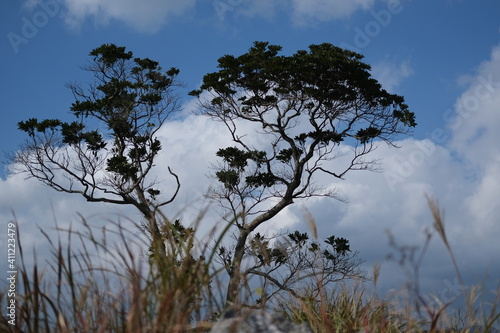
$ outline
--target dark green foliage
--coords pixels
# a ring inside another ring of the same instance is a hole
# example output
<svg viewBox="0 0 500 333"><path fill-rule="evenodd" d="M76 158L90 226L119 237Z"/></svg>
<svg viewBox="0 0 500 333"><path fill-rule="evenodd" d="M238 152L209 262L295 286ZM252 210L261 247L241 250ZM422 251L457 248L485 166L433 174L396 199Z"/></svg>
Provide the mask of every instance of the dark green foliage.
<svg viewBox="0 0 500 333"><path fill-rule="evenodd" d="M266 296L257 300L257 304L262 304L269 297L283 291L298 298L302 297L301 287L306 285L309 292L319 293L322 285L350 278L366 279L366 272L358 267L364 262L358 258L358 252L351 252L348 240L339 237L331 236L324 241L325 245L310 239L308 234L296 231L289 233L284 242L278 236L272 244L270 239L259 233L250 238L246 254L253 259L253 266L247 267L246 272L258 275L266 280L264 284ZM230 265L231 261L230 251L225 248L219 248L219 254L226 265ZM309 282L312 277L314 283Z"/></svg>
<svg viewBox="0 0 500 333"><path fill-rule="evenodd" d="M360 129L356 134L357 139L362 143L366 143L370 141L371 139L376 138L379 134L380 136L380 130L374 127L369 127L365 129Z"/></svg>
<svg viewBox="0 0 500 333"><path fill-rule="evenodd" d="M224 149L221 149L215 154L219 157L223 158L224 161L227 162L229 167L234 168L238 170L243 170L247 166L248 162L247 160L250 158L250 154L235 147L229 147Z"/></svg>
<svg viewBox="0 0 500 333"><path fill-rule="evenodd" d="M216 154L217 156L222 158L227 165L227 168L223 168L215 173L218 180L223 184L226 189L236 189L243 178L245 180L245 184L252 188L256 188L262 186L269 187L275 184L277 179L273 174L267 172L257 171L254 173L245 175L246 168L249 164L249 161L253 161L259 171L261 166L267 162L266 152L256 150L248 151L241 150L236 147L229 147L224 149L220 149Z"/></svg>
<svg viewBox="0 0 500 333"><path fill-rule="evenodd" d="M22 121L18 123L18 129L28 133L31 137L35 137L35 132L41 133L45 133L48 129L52 131L56 131L58 127L62 125L61 121L56 119L47 119L40 122L35 118L31 118L26 121Z"/></svg>
<svg viewBox="0 0 500 333"><path fill-rule="evenodd" d="M147 191L149 195L150 195L153 200L155 200L157 195L158 196L161 192L161 191L155 189L149 188Z"/></svg>
<svg viewBox="0 0 500 333"><path fill-rule="evenodd" d="M133 177L138 171L137 167L135 167L133 163L129 163L125 156L115 155L107 160L107 166L106 170L120 175L123 179L127 181Z"/></svg>
<svg viewBox="0 0 500 333"><path fill-rule="evenodd" d="M264 172L259 172L259 173L245 177L245 182L251 187L259 187L261 186L266 187L270 187L276 184L277 180L277 179L273 174Z"/></svg>
<svg viewBox="0 0 500 333"><path fill-rule="evenodd" d="M280 55L281 47L264 42L255 42L248 52L240 56L225 55L218 60L218 72L206 74L199 90L192 91L190 95L199 96L204 91L211 92L208 102L202 105L206 113L228 124L229 128L234 128L233 118L262 124L262 135L272 135L270 150L274 153L268 154L254 149L232 130L233 140L241 146L221 149L216 153L225 162L215 175L225 188L240 192L246 189L265 188L292 183L295 172L305 172L304 167L318 151L332 152L332 148L344 142L358 146L368 146L375 140L383 140L390 143L394 135L407 132L408 128L416 126L414 113L409 110L402 96L388 93L371 75L369 65L362 62L363 55L325 43L310 46L308 51L301 50L290 56ZM352 169L364 170L369 166L359 163L358 158L370 151L371 147L354 151ZM348 170L338 173L330 173L340 178ZM292 170L284 169L282 163L292 166ZM328 159L328 154L321 153L320 158ZM299 127L302 132L297 133Z"/></svg>
<svg viewBox="0 0 500 333"><path fill-rule="evenodd" d="M233 189L238 185L240 180L238 172L234 170L220 170L216 172L216 176L219 181L223 184L224 184L225 188L229 189Z"/></svg>
<svg viewBox="0 0 500 333"><path fill-rule="evenodd" d="M21 166L21 172L27 172L30 176L59 191L80 194L89 201L134 205L148 222L147 227L157 244L152 244L163 253L160 230L157 220L158 208L169 203L175 198L180 186L177 176L167 166L168 172L177 180L169 200L160 198L160 192L155 186L157 181L149 175L156 157L162 148L156 134L169 115L178 109L177 100L172 93L179 70L175 68L163 71L158 62L147 58L134 58L132 52L112 44L104 44L90 52L92 60L84 69L93 75L95 82L86 88L76 84L67 84L76 99L69 108L75 120L67 122L57 119L38 120L34 118L19 122L18 127L29 135L29 139L24 147L12 157L13 162Z"/></svg>
<svg viewBox="0 0 500 333"><path fill-rule="evenodd" d="M83 139L82 135L83 133L82 132L85 126L80 122L75 121L71 123L61 123L61 133L63 140L62 138L63 143L65 143L71 145L76 145L80 143Z"/></svg>
<svg viewBox="0 0 500 333"><path fill-rule="evenodd" d="M290 161L293 155L293 149L289 148L288 149L284 149L280 151L276 157L277 160L282 162L286 163Z"/></svg>
<svg viewBox="0 0 500 333"><path fill-rule="evenodd" d="M314 256L318 254L321 248L321 244L315 241L311 241L308 234L296 231L287 235L289 241L285 243L279 242L274 247L270 245L270 239L257 232L250 241L250 247L254 253L257 253L256 257L261 261L261 264L268 265L274 264L275 265L283 264L289 260L297 260L298 257L310 256ZM324 241L328 246L321 252L321 256L325 259L334 262L337 266L339 261L345 258L346 261L353 259L347 255L351 252L348 239L331 236ZM221 253L226 254L227 249L221 248ZM299 256L297 252L299 250L302 252ZM309 262L315 261L310 257ZM304 258L299 259L304 261Z"/></svg>
<svg viewBox="0 0 500 333"><path fill-rule="evenodd" d="M27 132L30 136L34 136L35 134L35 130L37 127L38 122L36 118L30 118L30 119L26 121L22 121L18 123L18 129Z"/></svg>
<svg viewBox="0 0 500 333"><path fill-rule="evenodd" d="M32 118L27 121L22 121L18 123L18 128L33 137L35 136L35 132L47 134L49 130L54 134L55 132L59 131L62 139L62 144L77 145L83 142L87 144L89 149L93 151L97 151L105 148L106 144L103 140L102 135L96 130L92 130L87 132L83 131L85 127L81 122L74 121L70 123L62 122L57 119L46 119L40 122L36 118Z"/></svg>
<svg viewBox="0 0 500 333"><path fill-rule="evenodd" d="M288 235L288 236L292 242L293 242L299 246L304 246L305 244L309 239L309 237L307 233L300 233L299 231L295 231L295 232Z"/></svg>
<svg viewBox="0 0 500 333"><path fill-rule="evenodd" d="M104 140L104 136L113 140L110 151L114 154L108 158L106 170L114 173L127 180L140 177L141 164L153 159L161 149L160 141L151 136L165 118L163 107L165 97L173 83L175 77L179 72L175 67L164 73L157 62L146 58L132 58L132 52L126 52L124 47L118 47L113 44L105 44L89 52L94 59L94 65L88 68L100 78L98 86L87 95L79 87L70 86L78 98L72 105L70 109L79 120L68 123L55 119L38 122L35 118L19 123L19 128L33 137L35 132L44 133L48 130L60 132L62 144L74 145L87 144L87 148L95 153L105 149L107 145ZM98 129L87 130L83 118L91 117L103 122L108 129L108 133L101 133Z"/></svg>
<svg viewBox="0 0 500 333"><path fill-rule="evenodd" d="M148 163L157 155L161 148L160 142L152 136L171 110L164 110L165 99L179 71L173 68L163 74L159 63L148 58L133 58L133 53L113 44L105 44L89 52L95 62L88 69L98 77L99 84L87 94L78 86L69 85L77 99L69 109L79 120L67 123L56 119L38 122L35 118L19 123L19 128L33 137L35 132L44 133L48 130L60 132L61 142L75 147L84 143L94 154L107 148L105 139L111 139L111 146L107 151L113 152L107 161L106 170L116 174L126 180L142 177L138 174L143 168L142 163ZM109 132L103 133L96 129L88 129L84 121L86 117L91 117L103 123Z"/></svg>
<svg viewBox="0 0 500 333"><path fill-rule="evenodd" d="M117 61L122 60L128 60L132 58L132 52L125 52L126 47L119 47L113 44L104 44L99 47L91 51L89 55L94 56L95 62L104 64L107 67L112 67Z"/></svg>
<svg viewBox="0 0 500 333"><path fill-rule="evenodd" d="M248 160L254 161L256 163L260 165L266 161L266 153L262 151L244 151L235 147L229 147L224 149L220 149L216 154L218 157L222 157L224 161L228 163L229 167L234 168L239 170L243 170L248 164Z"/></svg>
<svg viewBox="0 0 500 333"><path fill-rule="evenodd" d="M223 107L231 115L245 117L256 117L276 109L291 106L294 112L307 114L319 124L326 120L332 125L344 122L348 124L353 120L360 123L367 120L379 132L370 132L370 136L360 136L361 143L379 137L384 139L388 132L388 125L397 126L398 121L404 126L412 127L416 126L414 113L409 110L402 96L388 93L370 74L370 66L362 62L363 55L325 43L310 46L309 51L301 50L290 56L278 55L282 47L263 42L255 42L249 52L238 57L227 55L219 59L218 71L205 76L200 90L191 91L191 95L198 96L204 90L214 91L215 95L210 102L214 105ZM317 126L316 131L306 132L296 137L303 142L307 137L325 142L341 142L354 128L351 123L346 131L336 131L332 128ZM240 107L236 109L230 102L233 99L238 100ZM294 105L283 105L283 100L291 104L293 100ZM387 107L391 112L383 112Z"/></svg>
<svg viewBox="0 0 500 333"><path fill-rule="evenodd" d="M341 180L348 171L374 169L375 162L364 157L377 147L376 143L382 141L392 145L397 135L406 134L416 125L415 116L401 96L387 92L370 73L371 67L362 61L363 55L326 43L309 46L309 50L300 50L290 55L281 54L282 47L264 42L255 42L248 52L239 56L225 55L219 59L217 71L205 75L201 87L189 94L199 97L201 112L225 124L236 146L219 150L217 154L222 160L214 174L223 186L211 193L229 212L227 220L238 227L239 234L232 259L224 252L225 260L233 267L228 292L228 303L235 302L242 276L250 274L241 268L249 234L298 199L320 196L338 198L337 193L316 183L315 174L322 172ZM346 262L352 264L348 259L353 257L347 241L341 238L328 238L324 251L319 243L311 242L302 234L291 234L290 240L300 253L321 256L326 267L332 263ZM271 263L276 256L281 264L284 260L276 249L269 249L261 240L253 238L252 244L259 240L264 250L255 254L262 265ZM253 135L239 129L243 121L257 129ZM335 151L342 143L351 148L349 153ZM349 161L335 165L332 161L339 155ZM344 269L356 267L347 265ZM256 142L262 145L255 148ZM254 135L260 138L254 141Z"/></svg>
<svg viewBox="0 0 500 333"><path fill-rule="evenodd" d="M340 254L341 255L345 255L346 252L350 252L350 248L348 239L342 238L337 238L334 236L330 236L326 241L325 239L325 243L329 244L335 251L335 252Z"/></svg>
<svg viewBox="0 0 500 333"><path fill-rule="evenodd" d="M411 112L407 109L407 105L403 110L394 110L394 111L393 115L398 119L406 126L415 127L417 124L415 120L415 116L413 112Z"/></svg>

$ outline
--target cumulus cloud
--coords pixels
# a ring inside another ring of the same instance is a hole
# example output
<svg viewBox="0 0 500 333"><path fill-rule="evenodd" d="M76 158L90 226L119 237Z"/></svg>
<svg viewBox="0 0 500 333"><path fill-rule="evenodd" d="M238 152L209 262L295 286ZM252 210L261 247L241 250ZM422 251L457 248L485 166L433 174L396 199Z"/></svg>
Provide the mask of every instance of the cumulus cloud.
<svg viewBox="0 0 500 333"><path fill-rule="evenodd" d="M196 6L198 0L187 0L181 1L145 0L141 1L133 0L52 0L58 2L66 7L62 15L67 25L73 29L79 29L87 19L92 18L96 25L106 25L113 21L122 22L142 32L154 33L160 29L166 22L169 16L175 16L183 14ZM222 20L230 13L237 15L250 16L258 16L270 19L279 12L283 12L290 16L293 24L297 26L307 26L322 22L340 19L348 17L360 10L370 10L377 0L354 0L350 1L338 0L263 0L247 1L239 0L237 1L214 1L212 5L215 14ZM34 9L42 0L24 0L23 8ZM400 3L396 0L384 0L389 3Z"/></svg>
<svg viewBox="0 0 500 333"><path fill-rule="evenodd" d="M409 60L405 60L400 62L390 61L384 60L384 61L377 63L372 66L372 75L381 83L384 88L390 92L393 92L403 81L405 79L411 76L414 72L414 71Z"/></svg>
<svg viewBox="0 0 500 333"><path fill-rule="evenodd" d="M319 21L319 22L332 20L347 17L359 10L369 10L374 4L376 0L354 0L350 1L336 0L292 0L292 18L295 24L300 25L309 25Z"/></svg>
<svg viewBox="0 0 500 333"><path fill-rule="evenodd" d="M451 142L450 147L459 153L472 164L485 166L485 162L496 159L495 153L499 152L500 148L490 144L499 141L500 135L496 125L500 123L500 114L498 106L500 103L500 46L496 46L492 51L490 59L482 63L478 68L474 76L469 76L470 85L458 99L455 106L455 114L450 119L449 126L453 132L453 138Z"/></svg>
<svg viewBox="0 0 500 333"><path fill-rule="evenodd" d="M66 23L73 28L78 28L89 17L93 17L98 24L105 24L112 20L121 21L142 32L156 32L162 27L169 15L178 15L193 7L197 0L174 1L150 0L137 1L135 0L65 0L67 11L65 18Z"/></svg>
<svg viewBox="0 0 500 333"><path fill-rule="evenodd" d="M468 271L475 271L479 277L488 269L499 269L490 266L492 258L500 252L498 218L500 214L500 191L497 185L500 181L500 148L496 144L500 138L497 127L500 122L498 108L500 101L500 46L493 49L490 59L481 64L470 80L470 85L457 100L455 116L450 118L451 140L446 147L430 140L405 139L398 143L403 147L397 150L382 144L372 156L382 161L383 173L352 172L342 181L323 176L316 178L317 182L337 189L349 203L317 198L301 202L276 217L269 231L273 232L281 228L291 229L300 228L307 230L308 226L301 207L307 208L315 219L320 235L334 235L350 239L352 248L360 251L360 255L370 265L376 261L382 261L391 250L386 231L390 231L400 244L421 246L425 240L424 229L432 227L432 220L424 194L434 195L446 211L445 220L450 241L462 266ZM163 151L158 160L156 173L165 192L169 191L169 178L165 171L167 165L180 176L182 185L179 196L173 205L166 208L170 216L178 214L186 224L195 219L200 210L207 207L203 194L214 182L209 176L217 148L233 146L225 127L205 117L192 114L193 102L185 105L184 117L166 123L158 133L162 142ZM79 223L75 212L84 212L85 216L98 214L108 208L118 215L139 216L130 208L99 205L84 202L81 198L54 192L32 181L25 181L21 176L12 176L0 183L0 216L4 221L12 219L11 210L15 212L28 240L38 239L35 225L54 226L54 216L61 223ZM424 272L433 278L433 284L447 288L445 281L452 281L455 275L442 244L430 247ZM391 71L382 65L376 73L384 85L395 87L406 75L411 75L411 66L404 62L395 67L402 72L400 80L383 79ZM205 217L201 235L222 222L214 206L209 206L209 211ZM394 266L386 276L387 286L391 285L398 275ZM471 164L476 170L475 177L468 177ZM332 168L343 161L339 159L330 162ZM253 128L247 127L246 132L251 133ZM112 218L108 210L105 216Z"/></svg>
<svg viewBox="0 0 500 333"><path fill-rule="evenodd" d="M313 26L319 22L323 22L346 18L360 10L370 10L374 5L377 0L355 0L349 1L335 0L256 0L254 1L235 1L226 3L222 2L219 6L215 6L218 13L221 19L225 18L225 14L231 12L237 15L250 16L260 16L268 19L279 13L285 13L290 16L292 24L296 26ZM397 2L397 0L392 0L389 2Z"/></svg>
<svg viewBox="0 0 500 333"><path fill-rule="evenodd" d="M239 3L242 4L238 6L238 14L252 17L257 16L263 17L268 19L272 17L276 13L278 8L283 9L286 5L286 0L256 0L252 1L240 1Z"/></svg>
<svg viewBox="0 0 500 333"><path fill-rule="evenodd" d="M467 198L465 202L471 214L474 218L474 227L470 231L479 236L487 236L490 232L496 235L500 235L500 226L498 223L498 216L500 216L500 204L498 200L500 197L500 187L498 186L500 181L500 155L498 152L494 152L489 162L484 169L483 175L477 185L473 194Z"/></svg>
<svg viewBox="0 0 500 333"><path fill-rule="evenodd" d="M491 58L480 65L470 81L470 85L459 98L456 104L454 117L451 118L449 125L453 135L449 145L451 149L459 155L473 172L476 181L473 193L465 201L475 225L468 231L479 236L486 236L491 232L497 235L500 231L498 224L498 217L500 213L500 191L498 185L500 181L500 147L495 143L500 141L500 133L497 128L500 123L500 45L492 49Z"/></svg>
<svg viewBox="0 0 500 333"><path fill-rule="evenodd" d="M426 231L432 230L432 217L424 195L436 196L445 212L445 219L448 236L462 267L467 271L474 270L479 277L490 267L492 258L500 249L495 240L500 235L493 218L499 214L497 199L499 192L496 185L500 178L498 160L492 159L492 164L483 167L485 171L476 179L469 178L469 167L456 157L456 153L470 147L443 146L430 139L420 140L406 139L398 142L401 148L397 149L381 144L372 157L381 161L382 173L352 172L341 181L322 175L317 177L316 182L337 189L339 193L348 203L328 199L314 198L300 202L278 215L266 232L274 233L281 228L291 231L295 229L307 231L309 226L304 215L306 209L314 218L321 235L333 235L350 238L353 249L360 250L360 256L367 260L367 267L377 261L384 261L388 254L394 254L394 249L390 246L387 232L391 233L400 245L423 246L426 239ZM175 123L166 124L161 132L170 148L168 160L178 163L186 183L184 189L186 198L195 198L203 203L203 190L213 184L205 177L218 148L232 145L224 127L198 116L190 116ZM455 276L452 265L443 245L435 235L422 269L429 284L445 295ZM400 282L401 272L397 265L386 264L389 268L384 271L384 286L394 287ZM377 76L388 89L396 88L400 81L386 81L383 74L388 75L391 67L385 66L386 71L378 69ZM412 70L408 62L402 62L395 67L400 69L403 77L411 74ZM345 161L341 158L329 162L333 170ZM220 220L215 213L207 221L209 226ZM452 141L465 134L457 131L453 133ZM476 259L477 252L482 252L481 260ZM480 166L485 159L476 161ZM491 126L488 131L495 129Z"/></svg>

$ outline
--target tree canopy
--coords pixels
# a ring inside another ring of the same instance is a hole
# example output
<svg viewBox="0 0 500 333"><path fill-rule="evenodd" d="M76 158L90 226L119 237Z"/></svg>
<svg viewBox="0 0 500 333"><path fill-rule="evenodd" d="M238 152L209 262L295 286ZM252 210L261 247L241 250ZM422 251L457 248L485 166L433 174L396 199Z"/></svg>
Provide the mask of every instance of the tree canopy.
<svg viewBox="0 0 500 333"><path fill-rule="evenodd" d="M68 84L76 100L69 109L76 119L70 123L55 119L38 120L34 118L19 122L19 129L27 133L28 138L23 147L10 158L17 166L16 171L25 173L58 191L79 194L89 201L131 205L135 206L147 220L147 228L153 236L160 237L160 229L155 217L159 208L171 202L176 196L180 186L178 178L168 167L164 166L174 179L174 185L167 198L163 197L155 179L150 175L162 146L155 134L171 113L178 110L177 98L173 91L179 70L173 67L164 72L158 62L150 59L133 57L133 53L113 44L104 44L90 52L91 63L83 68L92 74L95 82L85 88L77 84Z"/></svg>
<svg viewBox="0 0 500 333"><path fill-rule="evenodd" d="M343 180L347 172L354 170L372 170L376 162L365 157L377 147L378 142L385 142L393 146L396 137L401 134L408 134L416 124L414 113L410 111L402 96L387 92L376 79L371 76L370 66L362 61L362 55L327 43L309 46L309 50L301 50L290 56L280 54L282 47L264 42L255 42L248 52L239 56L225 55L218 60L218 71L205 75L200 89L192 91L190 95L199 96L199 112L225 124L234 143L231 147L220 148L217 155L222 161L216 168L215 176L221 184L220 188L212 190L209 194L225 208L227 220L238 228L238 234L235 248L230 264L231 281L228 288L228 302L235 302L243 273L241 266L250 233L298 199L319 196L338 198L336 191L316 184L314 176L321 172ZM332 161L340 155L341 144L348 149L342 149L343 158L348 158L349 163L335 165ZM250 135L242 130L244 122L254 124L255 131ZM255 136L259 136L266 145L255 146Z"/></svg>
<svg viewBox="0 0 500 333"><path fill-rule="evenodd" d="M278 291L295 292L290 284L300 282L299 271L306 271L308 277L322 277L329 281L364 275L356 252L351 252L347 239L331 236L322 243L311 241L306 234L290 233L284 245L272 246L269 238L257 232L257 228L270 221L283 210L298 200L318 196L340 199L335 189L317 183L317 174L325 174L341 180L351 170L372 170L377 162L367 157L382 142L395 146L394 141L400 134L408 134L416 124L414 114L405 103L404 97L387 92L370 74L370 66L362 61L363 55L325 43L288 55L281 54L281 46L256 41L248 52L239 56L225 55L218 60L218 71L204 75L202 86L189 94L198 97L200 113L223 123L228 129L232 144L218 149L214 175L221 185L209 191L208 195L224 208L223 216L236 231L236 243L232 249L221 246L216 250L229 275L226 302L229 306L237 303L241 284L251 274L262 277ZM162 147L156 134L169 116L179 108L174 89L177 85L178 68L163 70L156 60L134 57L132 52L112 44L104 44L90 52L91 63L83 68L93 75L94 82L85 87L78 84L68 84L76 100L69 109L75 120L68 123L60 119L39 120L34 118L19 122L19 129L27 133L28 138L21 150L10 156L19 172L25 173L58 191L79 194L89 201L135 206L146 219L146 229L152 234L152 251L166 257L164 238L168 233L175 244L186 228L172 223L170 230L161 229L160 220L168 222L159 209L176 198L180 185L177 175L167 166L162 166L173 179L173 185L166 195L152 172ZM318 259L323 270L315 267ZM188 260L193 258L190 253L185 253ZM342 163L334 162L341 155Z"/></svg>

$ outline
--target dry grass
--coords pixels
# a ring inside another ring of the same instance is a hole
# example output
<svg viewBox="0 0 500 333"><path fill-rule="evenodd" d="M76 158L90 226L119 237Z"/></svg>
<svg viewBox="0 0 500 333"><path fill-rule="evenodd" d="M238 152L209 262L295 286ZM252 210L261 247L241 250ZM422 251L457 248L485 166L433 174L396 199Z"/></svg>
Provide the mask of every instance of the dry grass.
<svg viewBox="0 0 500 333"><path fill-rule="evenodd" d="M498 308L500 299L500 284L492 303L488 304L489 310L485 310L481 298L484 293L479 286L466 288L451 247L448 240L444 223L444 215L435 199L427 197L428 204L433 217L433 228L444 244L451 258L459 285L462 286L459 296L454 300L444 303L437 297L422 295L419 285L419 269L431 238L431 232L427 233L426 241L419 255L412 254L413 261L409 263L413 281L407 285L408 290L400 290L405 295L403 303L395 296L383 298L369 292L367 287L358 284L337 286L330 290L324 288L320 297L304 301L290 298L282 301L277 308L295 322L309 322L314 332L328 333L339 332L452 332L500 332L500 313ZM381 266L375 265L373 270L372 279L375 291ZM464 299L464 304L459 307L460 311L450 311L451 307L459 299ZM303 296L307 299L309 293L306 289ZM408 247L399 247L402 252Z"/></svg>
<svg viewBox="0 0 500 333"><path fill-rule="evenodd" d="M211 320L224 310L222 290L225 285L217 278L222 270L214 262L214 246L205 245L195 251L195 237L186 228L179 239L179 229L165 229L166 234L176 235L169 245L170 257L162 259L143 255L149 246L147 238L137 236L137 228L129 229L116 225L110 229L103 229L99 234L82 218L83 230L59 230L59 238L54 242L49 236L45 235L51 247L51 256L44 265L38 263L28 269L24 259L31 254L23 253L22 230L18 231L18 248L19 252L17 313L16 326L9 325L2 317L0 332L59 332L63 333L90 332L124 332L128 333L165 332L208 332L211 326ZM402 304L394 297L387 296L381 297L372 292L376 287L381 268L377 265L373 268L371 287L361 282L331 286L320 286L320 294L316 298L306 287L300 300L292 296L274 300L275 311L280 311L296 322L308 322L314 332L473 332L472 327L481 327L480 332L495 332L494 327L500 327L500 313L497 307L500 300L500 288L487 312L478 301L479 288L462 289L461 299L466 301L461 313L449 313L450 303L441 304L419 293L419 289L410 290L415 296ZM450 253L460 285L464 284L446 234L443 215L436 200L427 198L433 218L434 228ZM6 305L7 293L3 290L0 294L0 302ZM308 218L314 227L313 218ZM215 243L222 242L222 236Z"/></svg>
<svg viewBox="0 0 500 333"><path fill-rule="evenodd" d="M161 259L147 254L148 244L144 237L137 237L137 229L129 230L117 225L110 229L103 229L101 236L82 219L84 231L60 230L60 234L66 234L68 245L64 246L61 237L55 243L45 234L51 248L51 257L43 268L37 263L29 270L24 263L26 255L23 251L22 236L17 240L21 265L18 270L17 325L9 327L14 332L177 332L205 331L207 326L203 319L222 309L208 287L210 281L214 278L209 271L202 249L199 255L186 255L193 246L194 236L187 234L181 242L178 238L167 247L172 249L169 258ZM6 298L6 293L1 293L2 301ZM115 239L114 245L108 238Z"/></svg>

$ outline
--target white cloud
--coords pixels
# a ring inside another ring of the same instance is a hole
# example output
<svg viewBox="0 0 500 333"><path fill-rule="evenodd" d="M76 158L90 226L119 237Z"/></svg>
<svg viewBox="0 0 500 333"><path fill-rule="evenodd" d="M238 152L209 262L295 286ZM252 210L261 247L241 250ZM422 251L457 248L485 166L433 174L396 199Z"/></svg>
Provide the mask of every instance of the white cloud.
<svg viewBox="0 0 500 333"><path fill-rule="evenodd" d="M474 227L469 229L471 232L480 236L487 236L490 232L496 235L500 235L500 226L498 223L498 218L500 215L500 204L498 199L500 198L500 155L498 152L494 152L489 163L485 166L484 174L479 182L473 194L467 198L465 202L471 214L474 218Z"/></svg>
<svg viewBox="0 0 500 333"><path fill-rule="evenodd" d="M389 229L400 244L422 246L425 239L424 230L432 226L432 219L424 197L426 193L437 197L446 212L445 219L448 235L456 256L466 271L475 271L479 278L489 268L495 271L496 266L487 266L495 255L500 252L498 218L500 211L499 196L500 170L499 123L500 88L493 83L500 80L500 48L494 48L490 59L479 66L469 87L457 101L458 118L451 122L452 136L449 146L440 146L429 140L401 140L402 149L395 149L382 145L375 152L373 157L381 159L385 173L355 172L347 174L345 182L326 177L317 177L319 183L338 188L340 193L349 200L347 204L325 199L302 201L273 220L271 231L276 231L279 227L308 229L300 207L304 205L315 218L320 235L334 235L349 238L353 249L360 250L362 258L367 259L369 265L376 261L382 261L391 250L385 231ZM190 115L165 124L159 132L164 150L157 162L157 174L165 191L169 191L171 180L164 172L167 165L180 176L182 186L178 198L167 210L170 216L179 213L184 224L194 220L200 209L207 207L203 195L212 182L207 176L210 172L210 163L214 162L216 149L233 145L224 126L205 117ZM16 176L0 182L0 204L2 221L11 219L10 213L13 209L26 232L27 242L37 239L36 225L53 226L54 215L60 223L79 223L74 211L92 215L107 209L108 219L113 219L110 210L129 216L136 216L132 208L103 206L85 202L78 197L54 192L22 177ZM428 274L432 284L446 288L444 280L453 281L455 275L442 245L434 239L434 245L429 249L422 274ZM202 235L216 225L222 225L212 205L203 222ZM479 170L474 179L467 178L467 166L454 157L457 153ZM405 74L411 73L411 67L403 62L396 66ZM386 276L387 281L395 281L397 274L394 266ZM395 87L399 81L387 78L383 84ZM379 79L389 75L391 70L379 70ZM186 113L194 106L190 102L186 107ZM468 102L475 109L464 109ZM52 215L50 202L55 202ZM331 162L333 167L341 160Z"/></svg>
<svg viewBox="0 0 500 333"><path fill-rule="evenodd" d="M457 101L455 108L455 116L450 122L450 127L453 132L453 139L451 142L450 147L458 152L472 164L485 166L485 162L496 159L495 152L500 152L500 148L492 143L500 141L500 131L498 131L498 124L500 124L500 114L499 110L500 100L500 45L492 49L491 59L482 63L473 77L469 79L470 85L460 97Z"/></svg>
<svg viewBox="0 0 500 333"><path fill-rule="evenodd" d="M238 8L240 14L251 17L256 16L260 16L269 19L274 16L278 8L285 6L285 1L281 0L254 0L252 1L244 1L240 2L241 4L240 8Z"/></svg>
<svg viewBox="0 0 500 333"><path fill-rule="evenodd" d="M111 20L115 20L122 21L140 31L147 32L156 32L162 27L169 15L178 15L193 7L197 0L172 1L154 0L145 0L141 1L133 0L65 0L67 11L65 19L66 23L73 28L78 28L90 16L94 17L97 23L101 24L105 24Z"/></svg>
<svg viewBox="0 0 500 333"><path fill-rule="evenodd" d="M382 145L375 152L374 157L381 159L385 173L355 172L348 174L345 181L339 181L326 177L319 177L318 182L334 185L349 203L343 203L328 199L316 199L300 202L278 215L265 230L271 234L282 228L289 230L309 230L302 207L307 208L314 218L321 238L332 235L350 239L352 249L360 251L360 257L367 260L367 267L378 261L384 262L387 255L394 252L389 245L386 231L390 230L399 244L422 246L425 240L424 229L432 227L432 220L424 197L425 193L435 195L446 210L446 223L448 234L456 255L465 271L474 270L480 277L491 264L491 257L500 250L497 240L499 234L498 227L494 229L493 218L499 211L495 207L499 192L496 186L500 176L500 168L492 168L487 177L474 184L466 180L460 163L451 156L450 151L431 142L410 139L399 142L403 148L395 149ZM208 206L202 195L212 182L207 176L218 148L232 145L225 128L204 117L192 115L181 120L167 123L159 132L164 151L157 161L157 176L165 181L160 184L167 193L171 184L169 177L165 176L164 168L168 165L180 176L182 185L180 194L174 204L166 207L167 215L179 217L184 224L195 221L200 210ZM116 221L117 216L140 217L132 208L101 205L86 202L77 196L56 193L32 181L24 181L22 177L16 176L3 181L0 187L1 212L7 213L12 207L21 223L23 243L36 245L39 259L48 253L45 239L39 236L36 226L54 227L54 216L61 225L68 226L71 222L76 229L79 225L77 211L97 225ZM446 289L445 280L454 281L453 268L441 243L434 238L421 270L428 283ZM205 236L215 227L220 231L225 225L216 212L217 205L212 205L202 220L198 236L207 243L211 240ZM398 288L404 278L396 264L383 264L380 288ZM493 215L484 216L487 222L476 223L477 217L492 206L497 212ZM387 174L399 175L395 184L388 181ZM125 218L121 218L123 224L130 228L131 224ZM473 257L476 253L482 253L481 261ZM1 219L10 219L4 215Z"/></svg>
<svg viewBox="0 0 500 333"><path fill-rule="evenodd" d="M135 0L52 0L64 5L65 9L62 16L69 27L78 30L88 18L92 18L97 26L109 24L113 20L120 21L142 32L155 33L166 23L169 16L175 16L183 14L195 7L197 0L186 0L182 1L146 0L141 1ZM337 0L264 0L247 1L239 0L237 1L216 1L212 3L214 12L222 21L229 14L249 16L260 16L269 19L279 12L284 12L291 16L292 24L299 26L307 26L322 22L340 19L348 17L360 10L368 10L374 7L376 0L353 0L349 1ZM23 4L24 8L31 9L35 8L43 0L25 0ZM399 4L399 0L384 0L390 4Z"/></svg>
<svg viewBox="0 0 500 333"><path fill-rule="evenodd" d="M498 128L500 121L500 46L496 46L492 51L490 59L482 63L469 81L470 85L456 102L455 115L449 124L453 134L449 147L463 159L468 168L474 171L474 175L477 180L473 192L466 200L466 204L475 225L468 230L472 234L487 237L489 233L498 235L500 229L498 225L498 217L500 213L500 191L498 185L500 181L500 148L497 144L500 140L500 132Z"/></svg>
<svg viewBox="0 0 500 333"><path fill-rule="evenodd" d="M382 87L390 92L392 92L399 87L403 80L411 76L414 72L409 60L405 60L398 63L393 61L384 60L384 61L377 63L372 66L372 74L382 85Z"/></svg>
<svg viewBox="0 0 500 333"><path fill-rule="evenodd" d="M256 0L254 1L237 1L224 3L219 10L219 15L222 19L226 13L233 12L238 15L253 16L260 16L268 19L279 13L286 13L291 16L292 23L297 26L312 26L319 22L323 22L346 18L350 16L359 10L370 10L377 0L352 0L350 1L338 0ZM397 0L391 0L391 2L397 2Z"/></svg>
<svg viewBox="0 0 500 333"><path fill-rule="evenodd" d="M352 0L348 1L340 0L292 0L292 18L295 24L300 25L309 25L319 21L327 21L347 17L359 10L367 10L373 7L375 0Z"/></svg>

